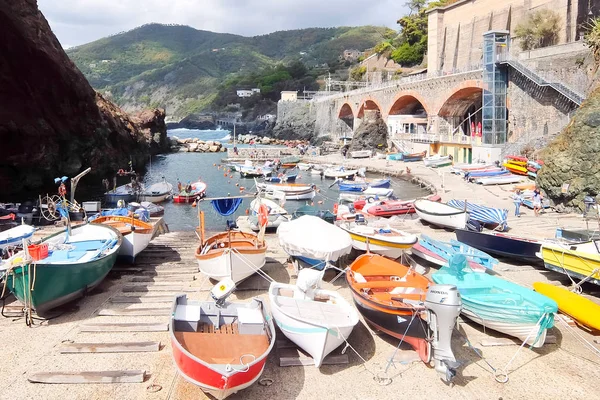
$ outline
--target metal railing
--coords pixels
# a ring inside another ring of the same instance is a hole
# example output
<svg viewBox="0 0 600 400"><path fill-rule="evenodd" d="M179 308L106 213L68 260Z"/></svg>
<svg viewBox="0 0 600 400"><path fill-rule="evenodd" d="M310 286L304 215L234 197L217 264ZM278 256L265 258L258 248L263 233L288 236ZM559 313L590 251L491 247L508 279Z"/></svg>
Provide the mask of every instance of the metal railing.
<svg viewBox="0 0 600 400"><path fill-rule="evenodd" d="M586 96L576 91L557 81L550 81L555 79L542 76L542 74L527 67L508 55L504 55L498 62L501 64L507 64L522 75L539 86L550 87L562 95L569 100L578 105L582 103Z"/></svg>
<svg viewBox="0 0 600 400"><path fill-rule="evenodd" d="M422 143L447 143L456 144L471 145L474 141L472 137L467 135L459 134L438 134L430 133L424 134L406 134L396 135L393 140L399 142L407 141L411 142Z"/></svg>
<svg viewBox="0 0 600 400"><path fill-rule="evenodd" d="M413 83L439 79L443 77L447 77L480 71L482 70L481 64L478 64L465 67L460 69L456 69L449 71L434 71L430 73L414 75L375 84L368 84L366 87L352 90L345 92L327 95L328 92L317 92L312 101L319 102L329 101L348 96L357 95L368 93L375 91L398 87L402 85Z"/></svg>

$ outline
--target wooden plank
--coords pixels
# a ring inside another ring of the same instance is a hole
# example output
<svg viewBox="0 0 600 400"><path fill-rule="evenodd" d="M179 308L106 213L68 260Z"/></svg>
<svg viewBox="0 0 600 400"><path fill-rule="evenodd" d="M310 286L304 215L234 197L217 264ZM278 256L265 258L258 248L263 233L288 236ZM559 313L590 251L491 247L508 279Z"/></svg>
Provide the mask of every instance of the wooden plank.
<svg viewBox="0 0 600 400"><path fill-rule="evenodd" d="M161 332L168 331L168 324L164 323L112 323L108 324L90 323L89 324L81 325L79 330L82 332Z"/></svg>
<svg viewBox="0 0 600 400"><path fill-rule="evenodd" d="M485 347L500 346L505 346L520 345L518 339L504 338L485 338L480 341L480 344ZM556 344L557 340L556 336L552 335L547 335L544 344Z"/></svg>
<svg viewBox="0 0 600 400"><path fill-rule="evenodd" d="M94 371L68 372L40 372L32 374L28 377L28 381L34 383L59 384L83 384L116 383L143 383L145 378L145 370L122 370L120 371Z"/></svg>
<svg viewBox="0 0 600 400"><path fill-rule="evenodd" d="M170 303L174 301L175 296L166 295L162 296L116 296L109 299L109 302L115 304L129 304L152 303L161 303L165 302Z"/></svg>
<svg viewBox="0 0 600 400"><path fill-rule="evenodd" d="M156 352L160 350L160 342L152 341L147 342L135 342L113 343L67 343L62 345L59 352L63 354L70 353L122 353L145 352Z"/></svg>
<svg viewBox="0 0 600 400"><path fill-rule="evenodd" d="M162 276L150 276L134 277L128 282L135 283L151 283L155 282L176 283L185 283L194 280L194 276L192 275L165 276L161 275Z"/></svg>
<svg viewBox="0 0 600 400"><path fill-rule="evenodd" d="M182 275L187 276L192 276L199 273L198 269L182 270L160 270L162 269L155 270L145 269L141 271L141 276L178 276Z"/></svg>
<svg viewBox="0 0 600 400"><path fill-rule="evenodd" d="M103 309L98 311L97 315L100 316L165 316L171 314L171 308L169 305L168 307L160 308L155 307L153 308L132 308L110 309Z"/></svg>
<svg viewBox="0 0 600 400"><path fill-rule="evenodd" d="M191 287L184 288L181 286L154 285L153 285L132 285L128 286L124 286L121 291L125 293L144 292L162 291L179 292L194 292L200 288L189 288Z"/></svg>
<svg viewBox="0 0 600 400"><path fill-rule="evenodd" d="M314 361L311 357L307 356L295 349L282 349L278 350L279 356L279 363L280 367L293 366L309 366L314 365ZM349 364L349 359L347 354L334 355L330 354L322 361L322 365L332 365Z"/></svg>

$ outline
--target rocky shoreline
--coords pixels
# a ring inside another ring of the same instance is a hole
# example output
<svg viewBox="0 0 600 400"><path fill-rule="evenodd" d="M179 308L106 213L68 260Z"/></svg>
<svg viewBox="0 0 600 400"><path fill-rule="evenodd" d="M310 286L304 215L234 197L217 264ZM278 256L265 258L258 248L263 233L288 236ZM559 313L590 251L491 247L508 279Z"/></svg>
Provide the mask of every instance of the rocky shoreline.
<svg viewBox="0 0 600 400"><path fill-rule="evenodd" d="M226 149L222 142L211 140L206 141L196 138L187 138L181 139L175 136L171 136L170 141L171 152L187 152L208 153L225 152ZM307 141L297 140L283 140L270 138L265 136L261 137L256 135L240 135L236 137L236 144L242 144L246 145L250 144L263 145L275 145L280 146L295 147L299 145L306 145ZM233 144L232 139L228 143Z"/></svg>

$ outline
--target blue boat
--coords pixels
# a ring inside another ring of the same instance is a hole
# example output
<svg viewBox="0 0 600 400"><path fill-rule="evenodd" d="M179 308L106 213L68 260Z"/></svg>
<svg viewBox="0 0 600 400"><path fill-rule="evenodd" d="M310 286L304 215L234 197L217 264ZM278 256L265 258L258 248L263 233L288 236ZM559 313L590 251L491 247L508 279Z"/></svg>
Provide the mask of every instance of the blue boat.
<svg viewBox="0 0 600 400"><path fill-rule="evenodd" d="M459 209L468 211L470 218L483 224L488 224L497 225L500 231L506 231L508 228L508 210L483 206L468 202L465 205L465 201L455 199L448 201L448 205Z"/></svg>
<svg viewBox="0 0 600 400"><path fill-rule="evenodd" d="M285 174L281 176L275 176L267 177L266 176L265 181L276 183L281 183L288 182L286 183L295 182L296 179L298 175L298 173L293 173L295 174Z"/></svg>
<svg viewBox="0 0 600 400"><path fill-rule="evenodd" d="M510 174L510 172L506 170L496 170L494 171L482 171L476 172L478 171L469 172L465 174L465 179L467 179L481 177L498 176Z"/></svg>
<svg viewBox="0 0 600 400"><path fill-rule="evenodd" d="M365 190L368 186L366 183L346 183L341 181L337 181L339 188L340 191L353 192L361 192Z"/></svg>
<svg viewBox="0 0 600 400"><path fill-rule="evenodd" d="M491 270L498 264L498 260L492 257L488 254L470 246L464 243L453 240L449 242L445 242L433 239L427 236L422 234L419 241L419 244L428 251L434 253L445 260L445 265L454 255L461 254L466 256L469 261Z"/></svg>
<svg viewBox="0 0 600 400"><path fill-rule="evenodd" d="M432 280L437 284L446 284L455 285L461 294L463 315L486 328L492 329L517 338L534 347L540 347L544 344L547 330L553 326L555 314L558 308L556 302L534 291L491 275L478 273L474 273L467 265L467 260L464 255L459 254L452 257L448 265L432 275Z"/></svg>
<svg viewBox="0 0 600 400"><path fill-rule="evenodd" d="M393 154L388 154L386 157L387 160L400 161L402 161L404 157L405 153L391 153Z"/></svg>
<svg viewBox="0 0 600 400"><path fill-rule="evenodd" d="M380 179L369 183L369 187L374 188L390 188L391 186L391 180L389 179Z"/></svg>
<svg viewBox="0 0 600 400"><path fill-rule="evenodd" d="M543 265L543 260L536 256L536 253L540 252L541 244L538 240L509 235L503 233L493 232L485 233L459 229L455 231L458 241L465 243L482 251L498 256L510 258L518 261L522 263L525 262L535 265Z"/></svg>

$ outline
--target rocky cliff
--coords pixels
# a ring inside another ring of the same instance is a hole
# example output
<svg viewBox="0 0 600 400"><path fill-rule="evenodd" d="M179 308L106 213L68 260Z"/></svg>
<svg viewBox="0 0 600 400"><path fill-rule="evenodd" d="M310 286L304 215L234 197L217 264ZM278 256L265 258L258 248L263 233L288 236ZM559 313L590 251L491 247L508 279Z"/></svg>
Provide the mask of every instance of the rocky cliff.
<svg viewBox="0 0 600 400"><path fill-rule="evenodd" d="M600 194L600 89L596 89L576 112L569 124L546 149L541 152L541 158L546 163L538 175L537 183L556 204L569 208L584 209L583 200L584 196L596 196ZM561 188L564 183L569 183L568 193L562 193Z"/></svg>
<svg viewBox="0 0 600 400"><path fill-rule="evenodd" d="M35 0L0 0L0 52L2 59L0 66L0 140L5 151L0 160L0 193L7 194L26 191L33 193L45 186L51 185L54 177L62 175L72 176L89 166L96 177L112 176L118 168L126 168L130 159L136 168L143 167L150 154L168 149L163 110L141 112L138 116L130 117L116 106L95 92L82 74L69 59L38 8Z"/></svg>
<svg viewBox="0 0 600 400"><path fill-rule="evenodd" d="M387 149L388 135L388 129L386 124L377 111L369 110L365 110L365 114L363 120L353 135L349 150L351 151L360 150L373 150L382 152Z"/></svg>

